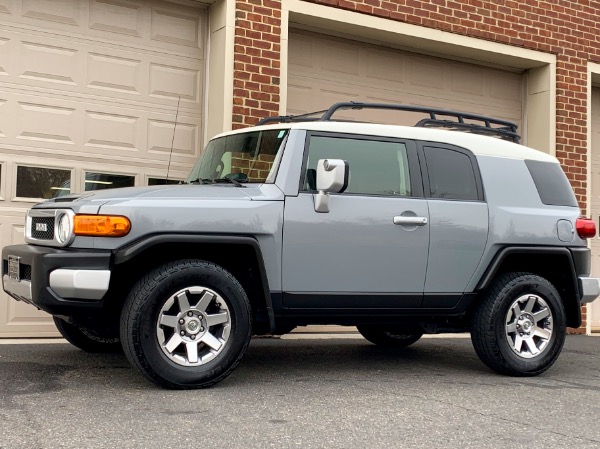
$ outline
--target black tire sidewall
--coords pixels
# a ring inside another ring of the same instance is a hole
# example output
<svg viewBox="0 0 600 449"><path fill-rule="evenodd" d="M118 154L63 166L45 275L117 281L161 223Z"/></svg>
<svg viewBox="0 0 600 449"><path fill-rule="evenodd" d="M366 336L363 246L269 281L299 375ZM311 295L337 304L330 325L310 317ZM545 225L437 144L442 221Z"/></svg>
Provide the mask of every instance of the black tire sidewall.
<svg viewBox="0 0 600 449"><path fill-rule="evenodd" d="M118 338L113 338L94 336L90 330L89 335L80 328L73 324L67 322L61 318L53 317L55 325L63 337L70 343L78 348L90 353L113 353L120 352L122 349L121 344Z"/></svg>
<svg viewBox="0 0 600 449"><path fill-rule="evenodd" d="M536 374L544 371L552 365L560 353L564 344L566 321L564 309L559 295L555 288L549 282L542 278L525 275L517 279L515 285L504 290L501 295L493 322L497 344L502 357L507 368L515 374ZM527 359L518 356L509 345L506 335L506 317L510 307L517 298L529 294L535 294L543 298L552 312L553 330L552 336L544 352L538 357Z"/></svg>
<svg viewBox="0 0 600 449"><path fill-rule="evenodd" d="M357 326L359 333L367 340L377 345L381 346L401 348L409 346L417 342L422 336L422 332L412 332L402 333L402 329L391 329L372 326Z"/></svg>
<svg viewBox="0 0 600 449"><path fill-rule="evenodd" d="M176 273L166 276L152 291L140 309L128 332L138 334L140 347L146 362L154 373L168 386L177 387L194 387L212 383L227 372L238 360L247 347L250 338L251 324L247 297L239 284L235 284L222 273L213 269L214 265L206 264L202 266L186 266ZM161 349L156 328L159 313L165 302L178 291L193 286L207 287L218 293L226 303L229 310L231 325L230 334L225 348L212 360L203 365L186 367L179 365L168 358Z"/></svg>

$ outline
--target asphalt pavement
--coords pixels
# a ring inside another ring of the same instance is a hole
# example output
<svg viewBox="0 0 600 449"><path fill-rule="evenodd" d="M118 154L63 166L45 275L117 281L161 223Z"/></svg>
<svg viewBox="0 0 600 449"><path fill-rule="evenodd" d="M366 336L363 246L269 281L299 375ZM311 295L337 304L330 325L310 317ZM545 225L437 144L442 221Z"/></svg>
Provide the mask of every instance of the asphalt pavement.
<svg viewBox="0 0 600 449"><path fill-rule="evenodd" d="M381 349L359 338L330 338L254 339L242 363L227 380L208 390L172 391L159 389L135 372L122 354L90 355L67 344L0 345L0 449L106 448L227 448L539 448L600 448L600 337L569 336L560 359L550 371L536 378L509 378L492 373L478 360L468 338L426 338L404 350Z"/></svg>

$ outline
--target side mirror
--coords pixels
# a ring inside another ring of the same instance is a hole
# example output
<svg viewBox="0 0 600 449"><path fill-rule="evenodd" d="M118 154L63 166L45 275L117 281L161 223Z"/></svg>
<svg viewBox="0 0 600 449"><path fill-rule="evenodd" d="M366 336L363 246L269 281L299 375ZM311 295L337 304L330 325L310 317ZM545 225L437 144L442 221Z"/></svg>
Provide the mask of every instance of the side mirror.
<svg viewBox="0 0 600 449"><path fill-rule="evenodd" d="M318 192L315 197L315 211L323 213L329 212L329 192L341 193L347 189L349 178L349 166L348 162L340 159L322 159L317 162L316 179L316 185Z"/></svg>

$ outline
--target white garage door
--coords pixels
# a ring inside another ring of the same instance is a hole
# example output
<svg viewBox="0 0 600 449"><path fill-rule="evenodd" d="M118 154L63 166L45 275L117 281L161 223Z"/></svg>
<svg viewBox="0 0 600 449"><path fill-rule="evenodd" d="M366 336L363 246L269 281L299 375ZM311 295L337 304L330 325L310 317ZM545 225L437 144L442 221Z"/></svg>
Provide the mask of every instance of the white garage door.
<svg viewBox="0 0 600 449"><path fill-rule="evenodd" d="M600 229L600 220L597 219L600 217L600 88L593 88L592 92L591 115L592 125L591 129L592 133L591 140L592 149L591 166L591 215L596 220L597 225ZM592 256L592 269L594 276L600 277L600 236L591 240ZM597 300L591 304L591 318L592 330L596 332L600 332L600 300Z"/></svg>
<svg viewBox="0 0 600 449"><path fill-rule="evenodd" d="M324 109L338 101L364 101L420 105L483 114L513 121L520 125L522 120L523 74L454 61L415 54L349 40L301 31L293 31L289 38L288 113L295 114ZM408 113L369 111L369 117L376 121L412 125L422 117ZM339 113L338 117L350 117L351 112Z"/></svg>
<svg viewBox="0 0 600 449"><path fill-rule="evenodd" d="M27 208L41 199L65 193L111 187L164 183L172 142L177 106L180 102L170 174L172 178L183 178L201 150L204 59L205 9L194 2L103 0L23 0L19 1L0 1L0 246L22 242L24 214ZM3 292L0 296L0 337L56 335L49 316L8 298Z"/></svg>

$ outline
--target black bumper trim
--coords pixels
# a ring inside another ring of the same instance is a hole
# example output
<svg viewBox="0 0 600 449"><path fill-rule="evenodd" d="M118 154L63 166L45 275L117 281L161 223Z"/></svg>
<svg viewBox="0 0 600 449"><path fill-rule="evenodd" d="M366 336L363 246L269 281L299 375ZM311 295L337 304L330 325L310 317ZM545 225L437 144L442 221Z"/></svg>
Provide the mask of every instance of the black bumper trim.
<svg viewBox="0 0 600 449"><path fill-rule="evenodd" d="M106 270L110 269L113 254L108 250L82 250L71 248L67 250L57 248L23 244L7 246L2 249L3 271L4 276L5 265L4 261L11 255L19 257L22 264L26 264L32 266L31 281L32 305L53 315L59 314L72 315L74 311L94 310L102 308L102 301L81 301L61 298L49 288L49 273L57 268L76 269L101 269Z"/></svg>

